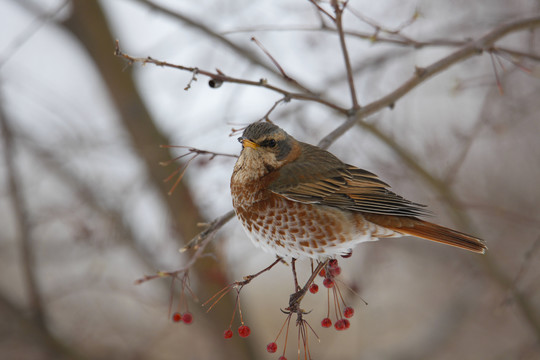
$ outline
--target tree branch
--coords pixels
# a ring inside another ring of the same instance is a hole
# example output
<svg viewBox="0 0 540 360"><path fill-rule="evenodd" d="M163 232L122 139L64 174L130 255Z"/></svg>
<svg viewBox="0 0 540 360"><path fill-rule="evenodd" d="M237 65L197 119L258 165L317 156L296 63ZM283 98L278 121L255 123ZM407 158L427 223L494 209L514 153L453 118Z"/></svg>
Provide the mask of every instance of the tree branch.
<svg viewBox="0 0 540 360"><path fill-rule="evenodd" d="M17 235L19 238L19 245L22 257L23 274L25 282L31 313L37 326L46 330L46 325L45 312L43 306L42 296L38 285L35 254L34 249L35 240L33 239L31 231L32 227L23 193L19 186L21 181L16 168L15 163L16 154L13 142L13 133L3 108L1 96L0 99L0 128L4 145L4 161L6 165L6 174L9 192L15 217Z"/></svg>
<svg viewBox="0 0 540 360"><path fill-rule="evenodd" d="M501 25L478 39L469 42L460 49L425 68L417 67L414 75L395 90L378 100L364 106L357 112L355 117L350 118L320 141L319 146L323 147L327 147L357 123L366 117L386 107L392 107L396 101L413 89L437 74L458 63L466 59L475 55L480 55L485 51L495 51L493 44L502 37L514 32L532 28L540 27L540 16L518 20Z"/></svg>
<svg viewBox="0 0 540 360"><path fill-rule="evenodd" d="M305 93L299 93L291 92L268 83L266 79L260 79L259 81L255 81L237 78L225 75L219 71L214 73L206 70L202 70L195 67L190 67L174 64L164 61L157 60L150 57L142 58L134 57L124 53L120 50L118 41L117 40L114 54L119 57L126 59L130 64L135 63L147 64L148 63L163 67L167 67L190 72L195 76L199 74L209 77L218 83L226 82L266 88L267 89L281 94L285 96L289 99L293 99L316 102L345 114L348 113L346 109L331 102L323 99L316 95Z"/></svg>

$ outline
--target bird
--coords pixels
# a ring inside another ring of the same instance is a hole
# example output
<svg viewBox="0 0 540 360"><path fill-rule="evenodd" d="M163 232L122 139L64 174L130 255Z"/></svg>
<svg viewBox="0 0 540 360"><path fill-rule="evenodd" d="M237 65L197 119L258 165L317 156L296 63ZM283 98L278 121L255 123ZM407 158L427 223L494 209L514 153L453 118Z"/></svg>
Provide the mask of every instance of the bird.
<svg viewBox="0 0 540 360"><path fill-rule="evenodd" d="M319 260L339 255L347 256L358 243L392 237L413 236L483 254L487 248L485 242L479 238L420 219L431 214L424 205L410 201L390 190L390 186L373 173L345 163L329 152L319 147L298 141L278 126L269 122L255 122L246 127L238 141L242 144L242 150L235 164L230 184L233 207L237 217L249 237L256 246L279 257L299 259L307 258Z"/></svg>

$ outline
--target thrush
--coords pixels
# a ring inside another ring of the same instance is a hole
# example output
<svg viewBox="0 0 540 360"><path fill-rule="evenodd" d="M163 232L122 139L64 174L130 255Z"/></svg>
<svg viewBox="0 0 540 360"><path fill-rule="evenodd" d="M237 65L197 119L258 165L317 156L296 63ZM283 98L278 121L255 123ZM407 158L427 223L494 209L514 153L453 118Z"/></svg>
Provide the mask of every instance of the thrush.
<svg viewBox="0 0 540 360"><path fill-rule="evenodd" d="M408 200L389 190L390 186L370 172L345 163L329 152L318 147L298 141L276 125L266 122L258 122L248 126L238 140L242 145L242 151L235 165L231 180L231 191L234 210L249 238L259 247L268 252L284 257L320 259L349 253L356 244L366 241L410 235L483 254L487 248L481 239L418 218L429 214L425 206Z"/></svg>

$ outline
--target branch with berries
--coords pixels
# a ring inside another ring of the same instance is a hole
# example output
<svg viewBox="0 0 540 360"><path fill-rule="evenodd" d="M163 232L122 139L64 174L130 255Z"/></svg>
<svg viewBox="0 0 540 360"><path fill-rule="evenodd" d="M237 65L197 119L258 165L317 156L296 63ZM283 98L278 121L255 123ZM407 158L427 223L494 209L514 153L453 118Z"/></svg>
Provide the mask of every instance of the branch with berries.
<svg viewBox="0 0 540 360"><path fill-rule="evenodd" d="M209 77L209 87L218 88L225 83L233 83L264 88L270 91L284 95L266 113L260 120L267 119L279 104L295 100L321 104L344 116L346 121L320 141L319 147L326 148L353 127L359 125L382 140L401 157L447 200L450 206L457 206L457 202L448 187L443 181L432 176L402 147L393 140L385 136L374 126L363 122L366 117L386 107L391 107L412 90L434 76L471 57L487 53L491 56L497 85L503 90L497 71L504 70L500 59L504 59L525 72L532 72L531 68L524 64L523 59L538 61L539 57L533 54L496 46L497 41L509 34L540 27L540 16L517 20L499 26L486 34L474 40L451 44L459 49L426 67L417 67L410 78L394 90L377 100L362 106L356 95L353 71L346 44L346 37L352 33L344 28L342 15L347 9L347 2L331 1L327 10L317 1L310 1L320 13L334 24L334 29L338 34L344 62L351 103L348 107L335 103L308 89L287 74L284 69L257 39L252 39L270 59L285 81L301 91L294 92L270 83L266 79L250 80L226 75L218 69L214 72L197 68L174 64L149 57L134 57L121 51L118 41L116 42L115 55L128 61L129 66L136 63L173 68L192 73L192 78L184 90L188 90L200 75ZM280 349L279 342L283 341L281 360L285 359L289 330L293 315L298 329L298 353L303 353L305 359L311 359L309 347L310 334L318 339L317 333L304 317L309 313L300 307L306 295L318 293L319 287L315 281L318 275L323 278L322 284L327 290L327 312L321 323L322 328L334 327L338 332L350 328L350 319L354 314L354 308L348 305L341 291L339 277L341 269L336 258L328 258L313 263L309 279L300 286L296 272L295 259L290 260L295 285L286 307L281 311L287 316L274 340L267 345L267 352L275 353ZM189 284L189 269L200 258L207 255L204 251L206 246L214 237L217 231L235 215L230 211L208 224L206 229L186 244L182 251L194 251L185 266L178 270L146 276L136 281L137 284L158 278L170 277L173 285L179 280L181 284L180 308L185 306L185 310L180 309L172 314L172 321L190 324L193 320L184 295L189 292L194 297ZM273 263L256 273L233 282L202 304L210 311L231 291L236 291L236 301L229 327L224 331L223 338L228 339L233 336L233 325L237 312L240 324L236 331L240 337L248 337L252 331L244 321L240 299L242 289L257 278L286 260L279 256ZM363 18L375 31L371 37L383 41L378 33L383 32L392 36L388 41L411 46L429 46L404 36L399 32L414 21L414 17L396 29L385 29L369 19ZM190 162L200 156L209 156L211 160L218 156L236 157L236 155L225 154L189 147L183 147L189 151L174 160L189 156L189 160L174 172L166 180L176 179L170 191L171 195L182 178ZM506 286L506 280L498 274L492 277L501 285ZM526 299L520 298L518 305L527 308ZM529 321L536 323L535 318L529 317ZM358 18L362 15L353 12ZM540 325L535 323L536 328L540 329ZM487 271L498 272L492 268Z"/></svg>

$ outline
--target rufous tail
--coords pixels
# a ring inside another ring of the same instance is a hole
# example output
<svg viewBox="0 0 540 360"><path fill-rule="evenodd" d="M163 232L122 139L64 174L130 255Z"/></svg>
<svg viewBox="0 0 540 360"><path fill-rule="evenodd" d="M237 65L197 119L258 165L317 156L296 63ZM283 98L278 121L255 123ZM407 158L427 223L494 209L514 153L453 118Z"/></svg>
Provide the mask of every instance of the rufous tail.
<svg viewBox="0 0 540 360"><path fill-rule="evenodd" d="M488 247L483 240L461 232L457 231L432 223L412 217L390 216L370 214L364 214L365 219L378 225L395 231L405 235L409 235L437 242L475 252L484 254Z"/></svg>

